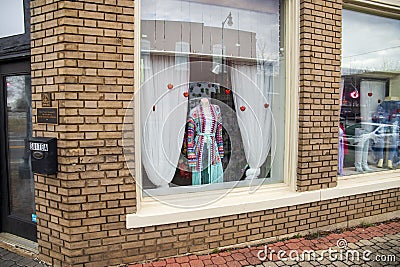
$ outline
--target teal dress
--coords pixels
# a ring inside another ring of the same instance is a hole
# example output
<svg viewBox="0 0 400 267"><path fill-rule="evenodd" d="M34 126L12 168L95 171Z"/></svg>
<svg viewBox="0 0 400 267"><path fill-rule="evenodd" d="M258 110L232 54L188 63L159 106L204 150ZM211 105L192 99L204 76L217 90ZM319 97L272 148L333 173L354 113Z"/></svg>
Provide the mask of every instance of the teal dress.
<svg viewBox="0 0 400 267"><path fill-rule="evenodd" d="M199 105L190 111L187 128L188 138L188 163L192 170L192 185L197 185L217 183L223 182L223 170L221 160L224 155L222 133L222 120L219 106L210 104L210 116L205 116L203 106Z"/></svg>

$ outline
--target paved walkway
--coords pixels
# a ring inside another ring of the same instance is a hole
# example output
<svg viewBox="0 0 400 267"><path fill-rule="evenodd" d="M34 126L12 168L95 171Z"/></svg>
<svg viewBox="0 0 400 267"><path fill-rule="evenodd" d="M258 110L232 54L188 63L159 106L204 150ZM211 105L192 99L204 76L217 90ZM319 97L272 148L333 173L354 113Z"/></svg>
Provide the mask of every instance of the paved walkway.
<svg viewBox="0 0 400 267"><path fill-rule="evenodd" d="M400 266L400 221L395 221L368 227L361 227L339 233L334 233L327 235L303 238L295 238L284 241L267 244L267 246L252 247L216 253L208 255L193 255L167 259L150 263L129 265L128 267L159 267L163 266L170 267L240 267L244 266L253 267L298 266L325 266L330 267L353 266Z"/></svg>
<svg viewBox="0 0 400 267"><path fill-rule="evenodd" d="M339 233L324 234L303 238L294 238L261 246L238 249L205 255L192 255L173 258L142 264L138 264L128 265L127 267L238 267L246 266L251 267L299 266L326 266L330 267L353 266L363 266L367 267L376 266L400 266L400 221L394 221L367 227L361 227ZM44 267L44 265L35 260L31 257L24 257L0 247L0 267Z"/></svg>
<svg viewBox="0 0 400 267"><path fill-rule="evenodd" d="M46 266L42 264L30 257L22 256L20 255L0 247L0 267L44 267Z"/></svg>

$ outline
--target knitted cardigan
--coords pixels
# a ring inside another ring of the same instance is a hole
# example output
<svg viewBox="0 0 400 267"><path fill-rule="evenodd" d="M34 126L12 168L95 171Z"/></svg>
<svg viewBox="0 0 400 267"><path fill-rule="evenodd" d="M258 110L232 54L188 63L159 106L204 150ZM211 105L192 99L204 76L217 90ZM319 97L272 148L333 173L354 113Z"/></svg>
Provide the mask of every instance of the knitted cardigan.
<svg viewBox="0 0 400 267"><path fill-rule="evenodd" d="M206 123L209 123L210 118L205 117L202 105L200 104L190 111L187 122L187 154L189 167L192 167L193 171L201 171L207 167L203 161L205 145L209 142L210 148L211 164L214 165L221 161L224 155L222 132L222 119L220 109L220 107L216 105L210 104L211 116L211 128L210 132L205 132L205 127ZM211 142L209 141L211 137Z"/></svg>

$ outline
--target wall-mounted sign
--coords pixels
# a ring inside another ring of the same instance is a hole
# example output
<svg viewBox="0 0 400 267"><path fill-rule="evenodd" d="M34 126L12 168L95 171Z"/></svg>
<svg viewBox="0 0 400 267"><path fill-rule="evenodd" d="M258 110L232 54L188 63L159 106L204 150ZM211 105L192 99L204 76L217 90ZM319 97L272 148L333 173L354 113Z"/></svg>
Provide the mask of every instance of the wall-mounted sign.
<svg viewBox="0 0 400 267"><path fill-rule="evenodd" d="M47 93L42 93L41 95L42 103L42 107L50 107L52 106L51 97L51 93L45 92Z"/></svg>
<svg viewBox="0 0 400 267"><path fill-rule="evenodd" d="M37 123L52 124L58 124L58 108L37 108Z"/></svg>
<svg viewBox="0 0 400 267"><path fill-rule="evenodd" d="M48 151L48 144L46 143L40 143L30 142L30 150L39 151Z"/></svg>

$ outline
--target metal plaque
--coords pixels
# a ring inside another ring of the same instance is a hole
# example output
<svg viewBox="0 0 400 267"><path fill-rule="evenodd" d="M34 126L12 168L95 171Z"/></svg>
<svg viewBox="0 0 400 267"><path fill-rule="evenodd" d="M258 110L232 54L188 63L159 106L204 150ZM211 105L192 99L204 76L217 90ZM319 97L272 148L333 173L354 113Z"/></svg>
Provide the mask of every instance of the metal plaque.
<svg viewBox="0 0 400 267"><path fill-rule="evenodd" d="M37 108L37 123L52 124L58 124L58 108Z"/></svg>
<svg viewBox="0 0 400 267"><path fill-rule="evenodd" d="M46 93L42 93L41 95L42 101L42 107L50 107L52 106L51 93L47 92Z"/></svg>

